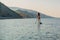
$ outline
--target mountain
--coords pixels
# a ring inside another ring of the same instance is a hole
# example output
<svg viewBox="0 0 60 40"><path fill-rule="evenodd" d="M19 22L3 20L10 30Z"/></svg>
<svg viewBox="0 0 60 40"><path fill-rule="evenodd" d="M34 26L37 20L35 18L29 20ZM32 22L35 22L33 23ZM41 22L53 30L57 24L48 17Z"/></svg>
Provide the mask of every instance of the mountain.
<svg viewBox="0 0 60 40"><path fill-rule="evenodd" d="M3 18L36 18L37 15L35 15L39 12L32 10L26 9L15 7L9 7L0 2L0 19ZM53 17L45 15L46 14L39 13L41 14L41 18L53 18Z"/></svg>
<svg viewBox="0 0 60 40"><path fill-rule="evenodd" d="M23 17L27 17L30 18L28 17L32 18L36 18L36 14L39 12L32 10L26 9L15 7L11 7L9 8L20 14L26 15ZM42 13L39 14L41 14L41 18L55 18L50 16L49 16Z"/></svg>
<svg viewBox="0 0 60 40"><path fill-rule="evenodd" d="M16 13L16 12L12 10L8 7L2 3L0 1L0 18L22 18L22 16Z"/></svg>

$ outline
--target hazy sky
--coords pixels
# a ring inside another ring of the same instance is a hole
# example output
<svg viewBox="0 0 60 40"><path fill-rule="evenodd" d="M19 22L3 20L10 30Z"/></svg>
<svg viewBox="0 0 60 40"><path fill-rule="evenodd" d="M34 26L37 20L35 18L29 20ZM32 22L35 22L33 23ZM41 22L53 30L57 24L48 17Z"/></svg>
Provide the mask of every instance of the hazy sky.
<svg viewBox="0 0 60 40"><path fill-rule="evenodd" d="M1 2L10 7L12 6L13 7L18 7L28 9L34 10L44 13L44 14L56 17L60 17L60 0L0 0Z"/></svg>

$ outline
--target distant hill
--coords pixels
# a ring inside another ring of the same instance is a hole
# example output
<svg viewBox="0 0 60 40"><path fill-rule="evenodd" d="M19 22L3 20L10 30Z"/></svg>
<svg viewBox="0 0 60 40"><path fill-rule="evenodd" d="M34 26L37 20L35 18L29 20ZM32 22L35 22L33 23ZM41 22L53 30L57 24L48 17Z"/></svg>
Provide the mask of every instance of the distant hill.
<svg viewBox="0 0 60 40"><path fill-rule="evenodd" d="M9 8L20 14L26 15L23 17L26 17L35 18L37 13L39 13L37 11L25 9L16 7L11 7ZM41 14L41 18L55 18L50 16L49 16L42 13L39 14Z"/></svg>

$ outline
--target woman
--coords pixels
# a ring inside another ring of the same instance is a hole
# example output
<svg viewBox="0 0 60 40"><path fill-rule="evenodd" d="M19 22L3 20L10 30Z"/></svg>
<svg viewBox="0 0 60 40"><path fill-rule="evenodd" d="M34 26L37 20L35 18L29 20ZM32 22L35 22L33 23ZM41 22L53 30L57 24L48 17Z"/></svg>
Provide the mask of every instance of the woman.
<svg viewBox="0 0 60 40"><path fill-rule="evenodd" d="M40 21L40 15L39 11L37 16L38 20L38 23L41 24L42 24Z"/></svg>

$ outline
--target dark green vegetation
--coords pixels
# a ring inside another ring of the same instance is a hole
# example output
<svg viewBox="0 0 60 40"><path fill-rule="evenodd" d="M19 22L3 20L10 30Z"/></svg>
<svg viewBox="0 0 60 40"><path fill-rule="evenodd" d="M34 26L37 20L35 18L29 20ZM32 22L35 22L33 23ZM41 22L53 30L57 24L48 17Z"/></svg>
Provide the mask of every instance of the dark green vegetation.
<svg viewBox="0 0 60 40"><path fill-rule="evenodd" d="M12 10L10 9L2 3L0 1L0 18L21 18L23 17Z"/></svg>

